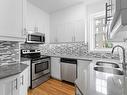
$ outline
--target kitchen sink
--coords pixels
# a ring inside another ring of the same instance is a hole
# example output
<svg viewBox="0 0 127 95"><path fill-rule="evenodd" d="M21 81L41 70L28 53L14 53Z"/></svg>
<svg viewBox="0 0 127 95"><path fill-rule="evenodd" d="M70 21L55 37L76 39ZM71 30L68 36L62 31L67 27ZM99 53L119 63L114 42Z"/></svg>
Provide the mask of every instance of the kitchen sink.
<svg viewBox="0 0 127 95"><path fill-rule="evenodd" d="M98 61L96 64L96 65L101 66L114 68L119 68L119 65L115 63L109 62Z"/></svg>
<svg viewBox="0 0 127 95"><path fill-rule="evenodd" d="M123 72L120 70L111 68L101 67L94 67L95 72L96 71L108 73L119 75L123 75Z"/></svg>

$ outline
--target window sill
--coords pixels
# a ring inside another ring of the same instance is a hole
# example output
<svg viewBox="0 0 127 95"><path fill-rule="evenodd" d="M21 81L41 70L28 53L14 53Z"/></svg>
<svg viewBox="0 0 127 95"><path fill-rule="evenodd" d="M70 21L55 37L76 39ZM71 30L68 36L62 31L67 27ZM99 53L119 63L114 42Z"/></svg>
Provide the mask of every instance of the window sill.
<svg viewBox="0 0 127 95"><path fill-rule="evenodd" d="M89 51L92 52L105 52L103 53L107 52L105 53L111 53L112 49L113 48L106 48L104 49L93 49Z"/></svg>

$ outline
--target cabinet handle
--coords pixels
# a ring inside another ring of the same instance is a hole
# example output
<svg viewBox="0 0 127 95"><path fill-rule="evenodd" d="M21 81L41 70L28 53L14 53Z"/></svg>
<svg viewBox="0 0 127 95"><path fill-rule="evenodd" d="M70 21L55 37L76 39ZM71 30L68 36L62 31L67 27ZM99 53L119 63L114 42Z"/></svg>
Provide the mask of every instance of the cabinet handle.
<svg viewBox="0 0 127 95"><path fill-rule="evenodd" d="M26 33L27 29L25 27L22 32L22 36L26 35Z"/></svg>
<svg viewBox="0 0 127 95"><path fill-rule="evenodd" d="M25 84L24 83L24 76L22 75L21 79L20 77L21 81L21 85Z"/></svg>
<svg viewBox="0 0 127 95"><path fill-rule="evenodd" d="M14 88L17 89L18 89L18 81L17 77L14 81Z"/></svg>
<svg viewBox="0 0 127 95"><path fill-rule="evenodd" d="M22 86L24 83L24 76L22 76Z"/></svg>

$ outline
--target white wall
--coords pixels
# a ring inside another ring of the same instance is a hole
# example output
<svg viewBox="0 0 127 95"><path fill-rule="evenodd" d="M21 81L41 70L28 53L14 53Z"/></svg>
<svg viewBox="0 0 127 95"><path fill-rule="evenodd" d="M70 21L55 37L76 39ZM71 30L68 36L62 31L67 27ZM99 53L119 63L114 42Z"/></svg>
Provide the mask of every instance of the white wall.
<svg viewBox="0 0 127 95"><path fill-rule="evenodd" d="M54 27L56 27L56 25L70 23L75 23L75 22L80 20L84 20L85 23L86 19L86 9L84 4L82 3L76 5L60 10L55 12L51 14L51 26L50 33L51 31L50 37L52 42L53 36L57 35L55 33L55 31ZM85 29L85 26L84 27Z"/></svg>
<svg viewBox="0 0 127 95"><path fill-rule="evenodd" d="M28 1L27 4L27 23L26 21L27 25L27 28L30 29L32 28L30 27L35 27L35 26L39 27L39 32L45 33L46 37L46 42L47 44L50 40L49 34L50 30L50 15L49 14L45 12L41 9L37 7Z"/></svg>
<svg viewBox="0 0 127 95"><path fill-rule="evenodd" d="M95 13L103 11L105 11L105 0L104 0L97 2L86 5L87 7L87 14L88 16Z"/></svg>

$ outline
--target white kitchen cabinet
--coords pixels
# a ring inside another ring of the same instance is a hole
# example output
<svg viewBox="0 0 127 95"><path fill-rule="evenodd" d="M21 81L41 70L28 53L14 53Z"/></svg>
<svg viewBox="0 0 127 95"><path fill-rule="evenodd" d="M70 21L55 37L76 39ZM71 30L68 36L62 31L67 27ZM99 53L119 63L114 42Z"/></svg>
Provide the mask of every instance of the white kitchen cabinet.
<svg viewBox="0 0 127 95"><path fill-rule="evenodd" d="M60 63L60 58L52 57L51 58L51 76L54 78L61 80L61 76Z"/></svg>
<svg viewBox="0 0 127 95"><path fill-rule="evenodd" d="M5 95L4 92L4 88L5 90L4 84L0 83L1 84L0 89L0 91L1 95ZM11 94L10 93L10 95L11 95Z"/></svg>
<svg viewBox="0 0 127 95"><path fill-rule="evenodd" d="M74 29L75 32L74 37L74 41L76 42L85 41L85 22L82 18L82 20L78 20L75 24Z"/></svg>
<svg viewBox="0 0 127 95"><path fill-rule="evenodd" d="M71 23L67 23L65 24L61 24L55 25L54 29L55 28L54 32L55 31L56 32L53 39L55 39L52 41L60 43L61 42L73 42L74 33L73 32L73 28L71 27L73 27Z"/></svg>
<svg viewBox="0 0 127 95"><path fill-rule="evenodd" d="M59 33L57 36L59 39L62 35L62 39L60 41L58 38L58 42L73 42L74 41L74 37L73 24L71 23L65 23L67 24L63 24L64 29L60 32L62 32L61 35ZM58 30L58 32L59 32L59 31Z"/></svg>
<svg viewBox="0 0 127 95"><path fill-rule="evenodd" d="M54 25L53 29L53 33L51 39L52 39L51 41L52 43L56 43L59 42L57 43L64 42L74 42L85 41L85 21L82 19L75 21L66 23L58 24Z"/></svg>
<svg viewBox="0 0 127 95"><path fill-rule="evenodd" d="M30 65L31 61L29 60L25 61L21 61L21 63L28 65L27 69L28 69L26 73L27 73L28 76L27 81L28 81L27 84L28 87L27 88L31 87L30 86L30 79L31 81L30 74Z"/></svg>
<svg viewBox="0 0 127 95"><path fill-rule="evenodd" d="M28 83L28 68L24 70L20 75L19 80L20 84L19 91L19 95L27 95Z"/></svg>
<svg viewBox="0 0 127 95"><path fill-rule="evenodd" d="M85 95L85 94L87 90L89 78L89 66L91 61L87 60L89 61L85 60L78 60L77 69L77 77L76 84L81 91L82 91L83 95Z"/></svg>
<svg viewBox="0 0 127 95"><path fill-rule="evenodd" d="M19 75L16 75L8 78L2 79L0 81L0 95L19 95L19 92L18 94L19 90L18 87L19 89L18 84L18 79Z"/></svg>
<svg viewBox="0 0 127 95"><path fill-rule="evenodd" d="M65 29L65 25L63 24L59 24L61 25L57 25L56 28L56 33L57 31L56 36L56 41L59 42L64 42L65 38L66 40L65 36L65 32L64 34Z"/></svg>
<svg viewBox="0 0 127 95"><path fill-rule="evenodd" d="M18 40L18 38L21 39L25 38L24 37L25 32L24 34L25 21L24 14L25 16L24 9L25 11L24 7L25 9L26 0L11 0L13 1L7 0L1 0L0 3L0 13L1 11L0 20L0 38L7 38L5 39L11 38L9 39L14 38Z"/></svg>
<svg viewBox="0 0 127 95"><path fill-rule="evenodd" d="M27 67L22 73L9 77L8 78L0 79L0 95L27 95L27 76L28 78L27 71L28 73L27 69L28 71Z"/></svg>

